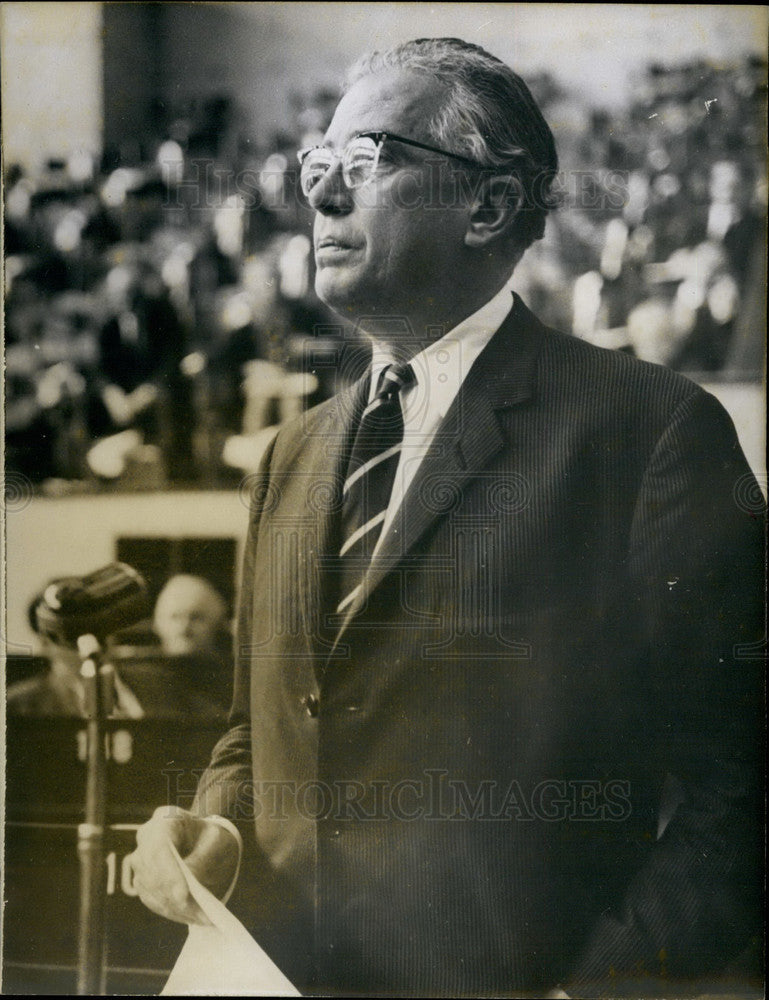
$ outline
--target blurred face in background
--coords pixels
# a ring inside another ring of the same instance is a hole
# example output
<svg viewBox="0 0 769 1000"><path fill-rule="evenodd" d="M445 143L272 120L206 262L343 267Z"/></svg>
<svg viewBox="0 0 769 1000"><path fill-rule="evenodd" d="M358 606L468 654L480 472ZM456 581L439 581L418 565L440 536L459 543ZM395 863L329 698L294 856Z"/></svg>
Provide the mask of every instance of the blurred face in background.
<svg viewBox="0 0 769 1000"><path fill-rule="evenodd" d="M160 638L163 651L170 655L185 655L213 652L217 645L217 640L226 626L226 607L221 597L207 581L193 576L180 575L172 578L165 586L158 597L154 615L154 628Z"/></svg>

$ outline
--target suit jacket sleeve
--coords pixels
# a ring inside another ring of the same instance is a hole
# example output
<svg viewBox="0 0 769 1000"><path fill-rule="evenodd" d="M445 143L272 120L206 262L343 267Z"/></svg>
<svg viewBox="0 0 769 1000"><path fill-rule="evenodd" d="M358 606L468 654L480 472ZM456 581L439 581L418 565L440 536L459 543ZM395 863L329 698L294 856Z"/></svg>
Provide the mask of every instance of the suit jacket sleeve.
<svg viewBox="0 0 769 1000"><path fill-rule="evenodd" d="M660 706L659 746L667 770L679 780L685 795L641 869L631 874L622 906L602 917L566 990L573 996L638 995L639 981L679 983L726 964L760 926L761 845L760 736L762 732L763 500L741 452L730 418L713 396L697 390L678 406L649 461L637 500L627 558L627 576L630 581L629 614L635 616L641 675L651 686L651 700Z"/></svg>
<svg viewBox="0 0 769 1000"><path fill-rule="evenodd" d="M268 488L270 463L274 448L274 440L263 458L260 469L251 482L251 513L245 551L241 584L240 607L237 632L233 700L229 718L230 729L219 741L214 749L211 761L199 784L193 809L200 815L222 815L237 823L242 821L252 833L253 807L253 785L251 741L250 694L250 662L248 638L252 633L253 588L255 584L255 561L260 519Z"/></svg>

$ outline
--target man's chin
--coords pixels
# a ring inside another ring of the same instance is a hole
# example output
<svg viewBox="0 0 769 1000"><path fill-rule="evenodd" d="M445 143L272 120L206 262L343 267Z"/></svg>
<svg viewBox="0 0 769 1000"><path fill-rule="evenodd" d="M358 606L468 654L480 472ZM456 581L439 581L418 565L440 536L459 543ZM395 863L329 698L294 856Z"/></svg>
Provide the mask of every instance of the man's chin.
<svg viewBox="0 0 769 1000"><path fill-rule="evenodd" d="M360 292L354 277L348 270L340 267L324 267L317 270L315 281L315 290L320 300L335 312L347 318L353 318L360 313L362 308Z"/></svg>
<svg viewBox="0 0 769 1000"><path fill-rule="evenodd" d="M169 644L164 647L164 651L167 655L174 656L188 656L192 655L198 651L197 648L190 644L181 642L182 643L177 643Z"/></svg>

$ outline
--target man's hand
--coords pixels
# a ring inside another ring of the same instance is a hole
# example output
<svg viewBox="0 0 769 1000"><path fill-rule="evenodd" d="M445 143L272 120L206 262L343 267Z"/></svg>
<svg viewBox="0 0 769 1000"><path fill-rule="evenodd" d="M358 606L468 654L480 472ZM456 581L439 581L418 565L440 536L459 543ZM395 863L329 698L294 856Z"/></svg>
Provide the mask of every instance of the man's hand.
<svg viewBox="0 0 769 1000"><path fill-rule="evenodd" d="M209 922L198 905L191 897L183 874L171 848L172 844L197 879L219 899L227 892L237 869L239 845L232 833L217 823L172 806L163 806L156 810L152 818L137 830L137 850L127 858L132 874L132 883L143 903L153 912L177 922L205 924Z"/></svg>

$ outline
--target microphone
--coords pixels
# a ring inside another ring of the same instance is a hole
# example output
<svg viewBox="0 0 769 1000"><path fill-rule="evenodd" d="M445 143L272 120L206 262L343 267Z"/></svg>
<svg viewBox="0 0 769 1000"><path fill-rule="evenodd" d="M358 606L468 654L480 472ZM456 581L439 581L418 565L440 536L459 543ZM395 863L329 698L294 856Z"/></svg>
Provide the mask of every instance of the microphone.
<svg viewBox="0 0 769 1000"><path fill-rule="evenodd" d="M92 634L100 641L117 630L135 624L150 613L146 582L137 571L125 563L115 562L82 577L66 577L52 581L33 602L30 608L30 622L36 632L60 645L75 646L80 635Z"/></svg>

